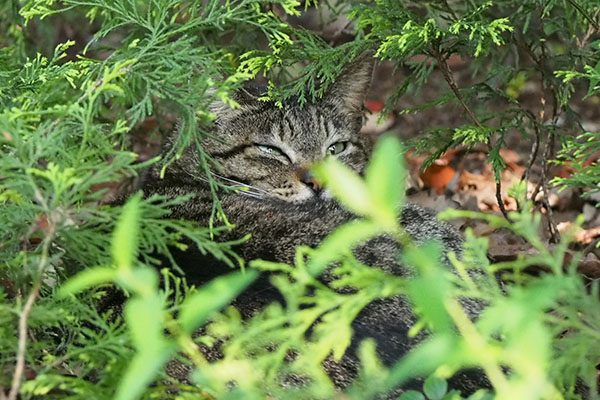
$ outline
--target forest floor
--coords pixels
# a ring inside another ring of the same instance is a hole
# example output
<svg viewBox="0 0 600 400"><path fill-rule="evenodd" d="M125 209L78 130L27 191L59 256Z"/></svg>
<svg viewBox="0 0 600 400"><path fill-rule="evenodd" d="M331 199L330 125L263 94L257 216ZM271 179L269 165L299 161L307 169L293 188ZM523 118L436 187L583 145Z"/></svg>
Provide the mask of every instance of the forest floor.
<svg viewBox="0 0 600 400"><path fill-rule="evenodd" d="M410 146L411 141L426 138L437 129L452 129L469 123L468 117L462 108L453 103L435 106L412 113L401 112L427 103L450 91L440 71L435 70L416 94L402 96L393 112L388 119L376 124L381 107L391 92L406 76L403 70L395 71L390 63L383 63L377 67L366 105L372 112L362 132L375 137L384 132L393 132L407 143L407 163L409 175L407 179L408 201L421 204L439 211L449 208L486 212L501 215L496 195L496 185L491 167L487 160L487 149L481 145L470 148L461 147L449 150L424 171L421 166L427 155L416 154ZM541 203L542 188L536 196L536 209L544 213L545 219L539 233L551 247L550 223L554 224L563 233L572 228L578 215L584 214L583 228L577 231L572 250L584 250L584 258L579 264L579 271L590 278L600 278L600 249L596 246L600 238L600 208L595 207L600 201L600 193L590 196L583 196L584 190L576 188L561 188L548 184L547 200L550 206L549 211ZM532 139L523 139L521 132L509 132L505 138L507 147L500 152L507 166L502 176L502 200L507 211L517 210L517 201L508 195L507 189L523 178L532 153ZM485 221L451 221L461 229L472 228L476 236L489 237L489 256L495 261L507 261L534 250L510 231L493 229ZM592 97L582 101L583 94L576 93L573 97L577 102L569 105L581 116L583 128L590 131L600 131L600 98ZM544 100L540 85L533 82L525 82L516 94L518 101L535 113L540 114ZM537 159L531 166L528 178L528 192L532 193L542 179L541 156L544 144L540 144ZM469 84L470 74L461 59L451 59L450 64L457 81ZM572 171L568 165L551 164L546 175L546 182L556 176L567 177ZM544 110L547 116L551 114L548 104ZM595 154L596 160L587 160L593 162L600 158L600 154ZM572 134L565 130L562 134Z"/></svg>

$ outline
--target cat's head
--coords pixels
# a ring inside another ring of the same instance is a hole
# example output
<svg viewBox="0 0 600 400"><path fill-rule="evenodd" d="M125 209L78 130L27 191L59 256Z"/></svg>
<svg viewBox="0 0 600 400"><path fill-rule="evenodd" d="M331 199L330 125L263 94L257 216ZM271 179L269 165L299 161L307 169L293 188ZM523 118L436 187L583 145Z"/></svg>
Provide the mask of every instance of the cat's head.
<svg viewBox="0 0 600 400"><path fill-rule="evenodd" d="M371 80L373 65L372 57L364 55L347 66L328 92L320 101L302 106L291 102L280 108L269 102L259 101L257 94L248 89L237 92L234 98L240 104L239 108L232 109L222 104L213 105L213 111L217 116L211 138L205 141L204 149L222 166L222 171L218 173L231 182L235 181L253 188L255 193L292 202L298 202L326 195L308 172L312 164L332 155L359 173L367 163L370 150L367 139L360 134L362 122L362 106Z"/></svg>

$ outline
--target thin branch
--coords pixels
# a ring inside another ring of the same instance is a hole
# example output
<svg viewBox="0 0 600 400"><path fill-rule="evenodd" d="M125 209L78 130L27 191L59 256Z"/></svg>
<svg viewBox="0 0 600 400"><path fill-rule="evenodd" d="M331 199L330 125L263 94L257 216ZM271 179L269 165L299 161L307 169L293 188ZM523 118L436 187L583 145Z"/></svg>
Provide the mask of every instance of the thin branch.
<svg viewBox="0 0 600 400"><path fill-rule="evenodd" d="M32 308L39 294L41 283L41 278L35 286L29 296L26 302L23 310L20 316L19 320L18 335L19 333L17 358L14 375L13 374L12 386L8 396L7 400L16 400L20 388L22 383L22 377L25 365L25 356L27 337L27 329L28 319Z"/></svg>
<svg viewBox="0 0 600 400"><path fill-rule="evenodd" d="M560 241L560 234L554 221L553 216L553 212L550 206L548 197L549 191L547 179L548 167L549 160L554 153L554 147L555 135L554 131L550 131L546 148L542 160L542 169L541 182L543 190L543 202L546 208L546 216L551 237L552 242L557 243ZM541 105L539 120L542 125L545 119L546 91L546 82L553 82L552 81L552 74L548 77L547 73L550 69L546 62L547 58L545 45L542 42L541 49L542 53L538 63L542 67L541 72L541 84L542 96L540 101ZM553 108L552 122L555 123L559 112L557 97L552 83L551 83L550 88L552 92ZM544 27L544 20L540 14L540 23L543 31Z"/></svg>
<svg viewBox="0 0 600 400"><path fill-rule="evenodd" d="M548 226L551 236L553 242L557 244L560 240L560 234L558 230L557 226L553 218L553 212L550 206L548 198L549 189L546 177L547 177L548 167L548 161L551 156L554 152L555 133L551 132L548 139L549 146L547 146L548 150L548 153L545 152L543 162L542 176L541 178L543 190L543 200L545 204L546 210L546 217L548 222Z"/></svg>
<svg viewBox="0 0 600 400"><path fill-rule="evenodd" d="M466 103L457 85L452 72L447 62L445 55L436 48L433 53L435 58L446 81L455 96L476 126L483 129L483 126L471 109ZM507 211L506 211L502 197L501 179L496 181L496 198L500 210L505 218L505 219L509 220ZM489 137L487 141L488 152L492 151L491 137Z"/></svg>
<svg viewBox="0 0 600 400"><path fill-rule="evenodd" d="M475 115L466 103L455 81L451 70L443 54L436 50L435 56L441 71L446 81L450 88L453 92L455 96L476 126L483 129L483 126Z"/></svg>
<svg viewBox="0 0 600 400"><path fill-rule="evenodd" d="M45 207L49 223L42 247L41 258L39 262L39 276L26 302L19 318L18 331L18 345L15 369L13 376L11 389L6 400L16 400L19 391L22 384L22 380L25 364L25 357L27 341L28 325L28 319L34 304L39 294L46 266L48 261L49 247L56 230L57 223L55 214L50 213L45 200L42 198L41 202ZM37 186L32 182L35 190L37 191Z"/></svg>
<svg viewBox="0 0 600 400"><path fill-rule="evenodd" d="M546 46L542 43L541 46L541 55L537 56L530 45L522 37L517 40L517 45L526 52L536 65L541 74L541 88L542 96L540 100L541 108L537 118L529 111L526 112L529 117L532 121L536 137L536 142L533 147L539 146L539 139L542 133L541 126L543 127L545 116L546 96L547 82L552 93L552 122L555 123L558 117L559 110L558 100L554 89L552 69L547 64ZM541 166L542 167L540 180L530 198L534 201L541 189L542 197L542 203L546 210L545 216L547 220L552 242L557 243L560 241L560 235L553 218L553 213L548 198L549 190L547 181L548 167L548 162L554 152L554 144L555 136L554 132L550 131L548 137L542 157ZM540 15L540 23L543 31L544 23L544 19ZM525 173L528 175L532 160L530 158L530 163Z"/></svg>
<svg viewBox="0 0 600 400"><path fill-rule="evenodd" d="M560 235L556 225L553 219L553 215L548 198L548 191L549 191L547 183L548 161L552 154L554 149L554 133L550 133L548 137L542 157L542 167L540 180L533 193L532 194L531 199L534 201L541 189L542 197L542 203L546 209L546 217L548 222L548 226L551 236L552 243L558 243L560 240Z"/></svg>
<svg viewBox="0 0 600 400"><path fill-rule="evenodd" d="M527 166L520 180L527 182L529 178L530 171L537 158L537 154L538 154L541 137L541 133L537 121L533 115L528 111L525 112L529 117L532 122L534 130L535 136L535 140L533 144L530 152L529 159Z"/></svg>
<svg viewBox="0 0 600 400"><path fill-rule="evenodd" d="M582 255L585 257L586 256L590 253L592 252L595 254L597 254L593 251L597 248L598 248L598 243L600 242L600 238L599 238L595 240L594 240L587 245L582 251Z"/></svg>
<svg viewBox="0 0 600 400"><path fill-rule="evenodd" d="M541 131L538 124L543 124L545 117L545 107L546 101L545 96L544 73L542 69L541 75L542 73L541 86L542 96L540 100L541 106L538 119L532 113L528 112L528 114L532 120L534 126L534 130L536 134L536 140L539 144L539 138L541 135ZM534 201L543 185L545 177L545 169L547 166L547 158L548 146L549 142L547 142L542 159L542 176L531 196L531 200ZM547 194L543 192L543 200L544 204L548 203L547 198ZM545 65L544 64L541 58L540 61L535 61L541 66ZM556 112L556 109L553 110Z"/></svg>

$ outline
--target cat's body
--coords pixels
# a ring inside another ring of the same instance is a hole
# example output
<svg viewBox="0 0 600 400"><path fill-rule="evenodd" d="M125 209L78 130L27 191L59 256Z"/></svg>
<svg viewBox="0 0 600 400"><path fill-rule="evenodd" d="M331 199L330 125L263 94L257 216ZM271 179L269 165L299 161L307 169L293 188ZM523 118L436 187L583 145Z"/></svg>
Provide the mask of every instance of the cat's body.
<svg viewBox="0 0 600 400"><path fill-rule="evenodd" d="M273 103L257 101L258 94L245 90L237 92L234 97L241 107L234 110L221 103L213 105L212 110L217 116L213 131L202 142L203 149L222 168L213 175L229 186L243 188L240 192L219 192L219 198L229 221L238 228L226 236L236 239L250 232L253 238L238 249L245 260L259 258L290 262L297 245L315 246L336 227L354 218L352 214L330 198L329 193L321 188L309 172L310 167L331 154L357 172L362 173L368 161L371 150L371 141L360 133L362 122L362 105L371 79L372 63L363 58L350 65L326 96L316 104L309 103L302 107L293 102L277 107ZM158 193L172 197L192 193L198 196L193 200L173 208L171 217L194 220L206 225L211 214L213 195L201 175L200 160L193 144L180 158L166 169L164 179L160 178L161 167L157 165L151 168L143 178L142 187L146 194ZM438 221L432 212L415 205L407 205L402 214L402 225L409 235L418 243L434 239L442 243L446 249L460 253L462 238L450 224ZM164 152L168 151L174 138L166 139Z"/></svg>
<svg viewBox="0 0 600 400"><path fill-rule="evenodd" d="M204 140L203 149L223 167L218 173L224 183L249 186L247 191L220 193L220 201L229 221L237 227L219 240L235 239L251 233L251 238L235 250L244 260L261 259L292 263L297 245L315 246L338 226L356 217L328 196L308 172L310 165L331 154L359 173L365 168L371 150L368 140L359 133L362 122L362 105L371 77L372 63L363 61L352 64L321 102L300 107L296 104L286 104L281 108L259 101L248 91L238 93L236 99L242 108L232 110L222 104L212 107L217 116L212 136ZM164 179L159 179L159 167L151 168L143 179L143 188L146 195L157 193L172 197L195 192L197 197L172 209L171 217L197 221L206 226L212 210L212 195L206 182L198 177L199 161L195 148L191 145L180 159L167 169ZM376 340L381 358L387 364L394 363L420 339L408 337L408 331L416 320L404 298L394 298L369 305L354 322L355 340L353 345L370 336ZM434 238L442 243L445 249L460 253L462 239L451 225L437 220L433 212L414 205L406 205L402 212L400 223L417 244ZM397 261L398 244L385 238L378 238L360 247L356 252L359 259L369 265L376 265L400 276L406 272ZM219 274L226 273L231 270L191 249L176 256L185 267L189 279L196 283L202 283ZM244 316L248 316L277 297L276 292L261 284L248 290L236 304ZM350 351L340 363L327 362L326 369L338 387L346 387L358 371L356 359ZM464 378L458 386L468 392L475 390L474 381Z"/></svg>

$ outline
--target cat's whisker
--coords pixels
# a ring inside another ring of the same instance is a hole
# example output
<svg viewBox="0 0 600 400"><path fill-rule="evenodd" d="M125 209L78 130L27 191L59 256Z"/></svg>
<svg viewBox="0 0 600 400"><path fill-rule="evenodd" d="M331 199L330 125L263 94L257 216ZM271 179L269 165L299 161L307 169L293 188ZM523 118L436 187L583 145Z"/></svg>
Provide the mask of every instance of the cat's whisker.
<svg viewBox="0 0 600 400"><path fill-rule="evenodd" d="M263 195L257 194L245 191L238 191L236 193L241 195L257 199L263 199L266 197Z"/></svg>
<svg viewBox="0 0 600 400"><path fill-rule="evenodd" d="M216 177L230 183L234 183L234 185L228 185L228 187L234 190L236 194L240 194L245 196L254 198L258 199L262 199L266 197L271 195L269 192L263 189L252 186L250 186L234 180L214 174L212 174ZM195 176L189 173L189 175L208 183L210 180L202 176Z"/></svg>
<svg viewBox="0 0 600 400"><path fill-rule="evenodd" d="M259 191L253 190L244 185L229 185L228 188L233 190L235 193L240 194L251 196L259 197L261 198L265 197L267 192L264 193Z"/></svg>
<svg viewBox="0 0 600 400"><path fill-rule="evenodd" d="M256 192L263 193L269 196L270 192L264 189L260 188L238 181L216 174L212 174L216 177L222 180L227 182L232 183L236 186L243 187L254 190Z"/></svg>

